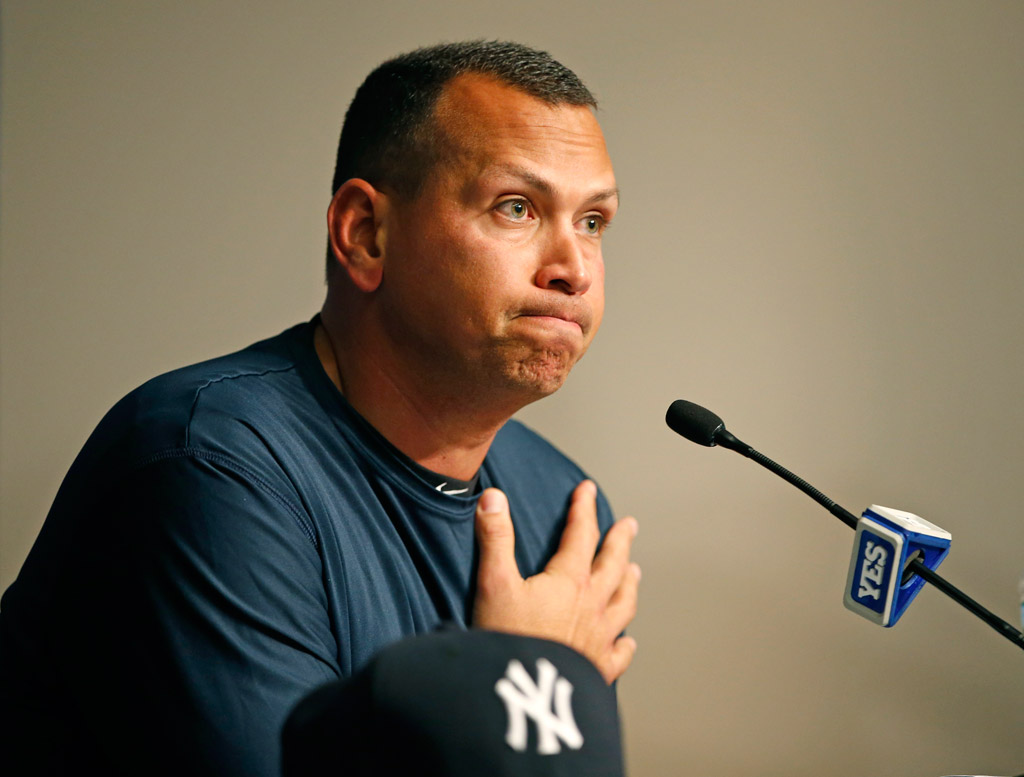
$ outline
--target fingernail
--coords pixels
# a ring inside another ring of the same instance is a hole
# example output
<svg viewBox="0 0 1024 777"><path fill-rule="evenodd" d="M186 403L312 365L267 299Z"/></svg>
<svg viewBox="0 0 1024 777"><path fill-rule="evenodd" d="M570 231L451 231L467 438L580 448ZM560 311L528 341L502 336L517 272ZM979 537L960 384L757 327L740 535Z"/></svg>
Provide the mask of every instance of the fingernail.
<svg viewBox="0 0 1024 777"><path fill-rule="evenodd" d="M631 566L638 582L642 578L642 571L639 565L635 562L631 564Z"/></svg>
<svg viewBox="0 0 1024 777"><path fill-rule="evenodd" d="M501 492L496 489L488 489L483 492L478 502L478 508L481 513L488 514L500 513L504 508L504 498Z"/></svg>

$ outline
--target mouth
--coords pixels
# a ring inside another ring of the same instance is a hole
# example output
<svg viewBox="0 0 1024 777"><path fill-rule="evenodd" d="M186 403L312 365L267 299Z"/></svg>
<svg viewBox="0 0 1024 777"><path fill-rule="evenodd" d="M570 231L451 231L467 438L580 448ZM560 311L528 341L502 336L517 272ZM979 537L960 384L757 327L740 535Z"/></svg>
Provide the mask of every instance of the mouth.
<svg viewBox="0 0 1024 777"><path fill-rule="evenodd" d="M574 320L562 317L545 315L537 315L529 314L521 317L527 318L542 324L547 324L555 326L569 327L582 332L582 325L578 322Z"/></svg>
<svg viewBox="0 0 1024 777"><path fill-rule="evenodd" d="M529 319L539 323L549 325L553 327L570 327L582 333L589 331L592 318L589 310L584 306L575 306L571 307L550 305L551 306L540 306L521 311L516 317Z"/></svg>

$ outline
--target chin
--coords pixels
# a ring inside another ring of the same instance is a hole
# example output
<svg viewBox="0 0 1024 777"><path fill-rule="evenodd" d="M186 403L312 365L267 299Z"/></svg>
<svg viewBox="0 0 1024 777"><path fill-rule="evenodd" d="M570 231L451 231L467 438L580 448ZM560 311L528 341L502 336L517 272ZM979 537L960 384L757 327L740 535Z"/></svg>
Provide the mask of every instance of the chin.
<svg viewBox="0 0 1024 777"><path fill-rule="evenodd" d="M530 401L550 395L562 387L576 359L563 351L537 353L529 358L516 362L511 366L509 378L519 388L528 390L534 395Z"/></svg>

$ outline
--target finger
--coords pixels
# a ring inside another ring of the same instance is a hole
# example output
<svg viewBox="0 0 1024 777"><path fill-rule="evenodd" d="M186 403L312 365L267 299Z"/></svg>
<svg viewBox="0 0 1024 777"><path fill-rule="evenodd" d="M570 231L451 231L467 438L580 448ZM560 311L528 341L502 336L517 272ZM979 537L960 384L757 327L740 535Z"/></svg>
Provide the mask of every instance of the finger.
<svg viewBox="0 0 1024 777"><path fill-rule="evenodd" d="M495 488L489 488L484 491L478 501L475 520L475 529L480 552L478 564L478 586L485 591L490 590L493 586L506 583L511 580L522 580L514 555L515 537L507 499L503 492Z"/></svg>
<svg viewBox="0 0 1024 777"><path fill-rule="evenodd" d="M594 586L608 596L618 588L628 563L632 544L638 532L638 524L635 518L628 516L616 522L609 530L599 552L593 563L592 572Z"/></svg>
<svg viewBox="0 0 1024 777"><path fill-rule="evenodd" d="M633 563L628 565L620 585L611 597L605 610L605 618L606 624L611 634L620 634L635 617L637 610L639 585L641 574L639 565Z"/></svg>
<svg viewBox="0 0 1024 777"><path fill-rule="evenodd" d="M600 535L597 519L596 506L596 486L591 480L584 480L577 486L572 495L565 528L563 531L558 550L546 567L549 571L560 570L577 577L589 576Z"/></svg>
<svg viewBox="0 0 1024 777"><path fill-rule="evenodd" d="M626 670L632 661L637 649L636 640L627 635L618 638L603 663L599 668L607 683L610 684L621 676Z"/></svg>

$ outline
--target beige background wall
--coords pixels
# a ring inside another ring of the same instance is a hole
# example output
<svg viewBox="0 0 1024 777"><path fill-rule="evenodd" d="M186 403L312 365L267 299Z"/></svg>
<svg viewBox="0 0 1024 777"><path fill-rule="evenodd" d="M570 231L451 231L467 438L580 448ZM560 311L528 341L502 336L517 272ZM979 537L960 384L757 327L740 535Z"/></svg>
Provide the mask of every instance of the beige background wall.
<svg viewBox="0 0 1024 777"><path fill-rule="evenodd" d="M511 37L552 51L594 87L623 193L623 209L607 240L609 313L597 344L561 393L522 414L599 478L618 508L641 518L642 610L633 629L641 649L620 690L633 777L680 774L865 775L1017 774L1024 771L1024 654L934 590L926 590L894 630L882 630L846 611L840 602L852 534L808 499L734 453L695 447L667 431L661 419L671 399L686 397L712 406L736 434L803 475L854 512L873 502L915 511L953 532L953 552L941 571L983 603L1016 624L1018 579L1024 568L1024 250L1024 1L973 0L613 3L605 0L429 3L54 2L11 0L2 12L2 302L0 384L0 586L13 580L67 467L100 415L128 389L159 371L237 348L312 315L322 296L323 218L340 118L360 79L381 59L420 44L471 37Z"/></svg>

